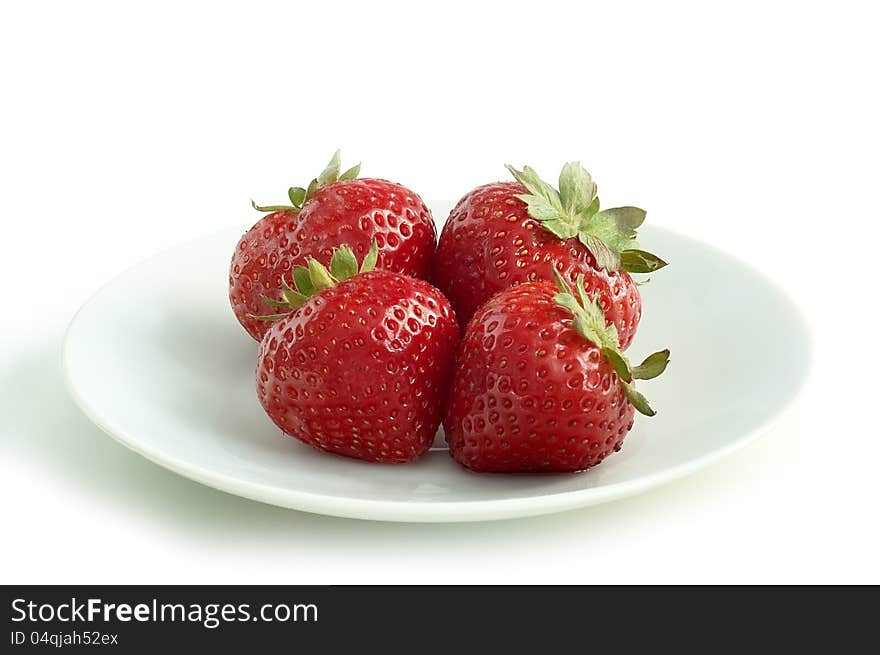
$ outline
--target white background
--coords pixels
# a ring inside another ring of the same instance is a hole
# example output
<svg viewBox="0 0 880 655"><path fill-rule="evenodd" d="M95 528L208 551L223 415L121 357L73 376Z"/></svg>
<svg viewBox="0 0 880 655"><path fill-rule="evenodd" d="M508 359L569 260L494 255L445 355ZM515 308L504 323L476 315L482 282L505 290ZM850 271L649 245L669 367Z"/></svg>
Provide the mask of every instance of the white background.
<svg viewBox="0 0 880 655"><path fill-rule="evenodd" d="M877 21L863 3L610 3L512 2L493 3L246 3L234 10L217 3L6 3L0 11L0 448L0 582L214 583L477 582L880 582L878 519L880 441L877 428L876 259L878 230ZM309 180L338 146L349 164L363 159L364 173L399 180L429 198L456 198L477 184L504 177L506 161L555 172L564 160L579 159L596 175L603 199L647 207L650 220L725 247L778 280L811 321L816 350L811 379L790 418L763 440L699 474L636 498L565 514L489 524L417 525L371 523L312 516L260 505L197 485L140 459L93 428L66 397L59 370L60 339L68 319L92 292L121 269L177 242L234 224L244 229L256 219L247 200L280 201L288 185Z"/></svg>

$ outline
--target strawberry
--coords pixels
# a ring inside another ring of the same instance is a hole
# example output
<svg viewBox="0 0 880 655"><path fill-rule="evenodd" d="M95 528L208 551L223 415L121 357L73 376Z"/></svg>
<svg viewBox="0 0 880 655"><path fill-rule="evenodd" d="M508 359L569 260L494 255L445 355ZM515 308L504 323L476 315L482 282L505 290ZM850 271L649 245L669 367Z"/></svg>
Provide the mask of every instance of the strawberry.
<svg viewBox="0 0 880 655"><path fill-rule="evenodd" d="M589 296L584 287L585 275L578 275L574 292L560 274L555 272L556 285L544 280L523 283L495 295L477 311L462 338L454 380L443 424L452 456L460 463L471 470L501 472L530 471L574 471L594 466L618 449L632 426L635 410L650 416L655 414L643 396L635 389L633 380L657 377L667 366L669 350L657 352L633 368L620 348L616 326L607 324L597 296Z"/></svg>
<svg viewBox="0 0 880 655"><path fill-rule="evenodd" d="M285 305L292 313L263 317L275 321L260 343L256 378L259 401L271 419L285 433L322 450L369 461L399 463L416 459L431 446L442 417L442 410L448 390L459 333L454 313L446 297L425 281L386 270L372 270L378 253L374 244L358 271L356 257L348 246L337 249L331 260L329 271L314 258L309 258L307 272L297 274L296 288L285 285L281 293L284 300L272 304Z"/></svg>
<svg viewBox="0 0 880 655"><path fill-rule="evenodd" d="M401 185L378 179L357 179L359 165L340 174L340 160L338 151L327 167L307 188L293 187L288 192L291 204L254 208L269 213L255 224L237 244L230 267L229 296L233 310L240 323L253 338L260 340L268 328L267 324L254 318L268 311L262 300L264 295L277 300L283 277L289 278L294 267L304 265L310 256L328 264L334 248L344 243L350 246L359 257L363 257L375 238L379 248L377 267L423 278L428 276L435 247L436 231L431 213L417 194Z"/></svg>
<svg viewBox="0 0 880 655"><path fill-rule="evenodd" d="M564 165L559 178L559 191L546 183L529 166L520 171L508 166L517 182L500 182L478 187L463 197L452 211L442 231L435 260L433 281L450 299L462 324L467 322L479 306L501 290L524 282L550 278L550 262L555 262L557 269L572 285L578 275L583 275L585 288L597 296L608 321L617 328L622 348L626 349L631 343L641 316L641 301L637 286L629 274L653 272L666 264L661 259L638 248L635 231L645 219L645 211L634 207L620 207L600 211L596 185L587 171L577 162Z"/></svg>

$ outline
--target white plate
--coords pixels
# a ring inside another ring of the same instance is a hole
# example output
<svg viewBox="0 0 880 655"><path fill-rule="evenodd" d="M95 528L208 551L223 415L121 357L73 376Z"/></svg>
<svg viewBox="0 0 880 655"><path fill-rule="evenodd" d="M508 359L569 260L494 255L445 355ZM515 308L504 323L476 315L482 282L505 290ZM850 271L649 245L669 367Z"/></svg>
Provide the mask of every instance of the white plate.
<svg viewBox="0 0 880 655"><path fill-rule="evenodd" d="M264 414L255 396L253 377L257 344L239 328L226 297L227 266L240 231L228 231L174 248L121 274L90 299L73 319L65 342L64 361L69 390L82 410L109 435L154 462L203 484L259 501L305 511L365 519L428 522L489 520L556 512L632 495L689 473L740 447L765 430L793 398L806 375L810 351L807 330L792 303L767 278L725 253L670 231L647 227L641 240L672 263L643 290L645 314L631 354L636 359L666 345L672 349L671 365L664 376L641 387L659 413L652 419L639 416L621 451L596 468L583 473L520 475L476 474L461 469L439 445L416 463L395 466L371 464L322 453L281 434Z"/></svg>

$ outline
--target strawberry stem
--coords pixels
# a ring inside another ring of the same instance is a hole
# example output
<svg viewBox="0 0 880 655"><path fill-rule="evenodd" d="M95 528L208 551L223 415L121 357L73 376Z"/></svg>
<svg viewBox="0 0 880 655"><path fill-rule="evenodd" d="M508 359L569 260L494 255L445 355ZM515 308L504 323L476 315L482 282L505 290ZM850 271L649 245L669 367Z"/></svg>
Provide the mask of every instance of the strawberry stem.
<svg viewBox="0 0 880 655"><path fill-rule="evenodd" d="M262 298L263 302L274 307L283 307L292 311L300 308L313 296L340 283L358 274L367 272L374 269L378 258L378 246L375 238L359 267L356 256L349 246L343 245L333 251L329 269L312 257L307 258L307 266L298 266L293 268L293 286L282 277L281 300L266 297ZM272 321L276 320L288 314L272 314L268 315L250 315L250 318Z"/></svg>
<svg viewBox="0 0 880 655"><path fill-rule="evenodd" d="M308 188L298 187L290 187L287 192L291 205L271 205L259 206L251 199L252 207L258 211L265 212L288 211L300 211L304 203L312 197L316 191L325 186L341 181L356 179L360 171L360 163L341 173L341 162L340 151L337 150L323 171L309 183Z"/></svg>
<svg viewBox="0 0 880 655"><path fill-rule="evenodd" d="M627 398L637 411L650 417L656 414L644 396L635 389L634 380L639 379L645 380L654 378L662 374L668 365L670 351L667 349L653 353L637 366L633 367L620 348L618 332L614 324L607 324L604 313L596 296L589 296L585 290L583 275L579 275L576 282L576 292L572 290L569 284L556 269L552 267L553 277L559 292L554 298L555 302L572 313L572 325L581 336L596 345L615 371L622 383Z"/></svg>
<svg viewBox="0 0 880 655"><path fill-rule="evenodd" d="M535 170L525 165L521 171L507 164L507 168L518 182L526 189L527 193L517 195L527 206L529 215L540 223L542 227L561 239L577 238L591 253L599 267L611 271L622 269L631 273L650 273L664 267L667 263L655 255L639 249L636 230L644 221L647 212L639 208L626 206L601 210L596 185L588 171L578 162L569 162L564 165L559 177L558 190L540 178Z"/></svg>

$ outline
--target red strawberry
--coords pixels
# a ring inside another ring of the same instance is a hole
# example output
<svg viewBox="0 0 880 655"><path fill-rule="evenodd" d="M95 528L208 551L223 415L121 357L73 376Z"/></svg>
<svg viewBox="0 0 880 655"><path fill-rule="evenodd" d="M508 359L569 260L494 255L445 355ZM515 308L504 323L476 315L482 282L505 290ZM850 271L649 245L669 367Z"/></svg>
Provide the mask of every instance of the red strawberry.
<svg viewBox="0 0 880 655"><path fill-rule="evenodd" d="M640 365L632 368L620 349L616 327L607 325L601 308L584 290L583 276L579 276L575 293L557 273L557 285L544 281L524 283L499 293L481 307L469 323L459 351L457 366L443 425L451 453L458 462L474 471L573 471L593 466L618 449L632 426L635 409L647 415L655 414L643 396L634 389L633 380L654 378L666 368L669 350L653 354Z"/></svg>
<svg viewBox="0 0 880 655"><path fill-rule="evenodd" d="M335 251L329 272L314 259L309 259L309 275L297 278L297 290L286 286L282 295L294 311L273 323L260 344L257 372L257 395L268 416L287 434L323 450L370 461L399 463L416 459L431 446L441 420L459 337L457 322L447 298L426 282L386 270L370 270L377 259L374 245L358 272L356 258L347 246Z"/></svg>
<svg viewBox="0 0 880 655"><path fill-rule="evenodd" d="M644 220L645 212L633 206L600 210L596 187L589 174L579 163L568 163L561 171L558 191L540 179L536 172L527 166L522 172L507 166L518 182L500 182L478 187L463 197L452 211L443 229L435 259L433 281L450 299L463 326L479 306L499 291L523 282L549 278L551 261L570 283L583 274L586 290L597 295L608 321L617 328L622 348L630 346L641 315L641 301L637 286L628 273L653 272L666 264L655 256L638 249L635 230Z"/></svg>
<svg viewBox="0 0 880 655"><path fill-rule="evenodd" d="M364 257L375 238L379 248L377 267L423 278L428 276L435 247L436 231L430 211L416 193L398 184L378 179L357 179L359 164L341 174L338 151L326 169L306 189L294 187L289 190L290 206L253 207L270 213L255 224L240 240L235 250L230 267L229 296L236 317L251 336L259 341L269 326L253 317L266 313L268 307L261 301L264 296L278 299L283 277L289 279L295 266L304 265L310 256L327 264L334 249L344 243L350 246L359 257Z"/></svg>

